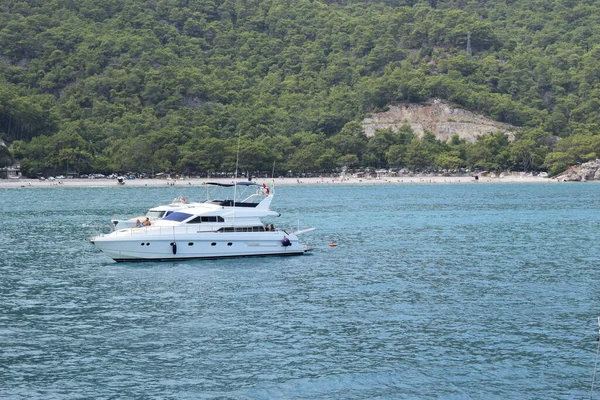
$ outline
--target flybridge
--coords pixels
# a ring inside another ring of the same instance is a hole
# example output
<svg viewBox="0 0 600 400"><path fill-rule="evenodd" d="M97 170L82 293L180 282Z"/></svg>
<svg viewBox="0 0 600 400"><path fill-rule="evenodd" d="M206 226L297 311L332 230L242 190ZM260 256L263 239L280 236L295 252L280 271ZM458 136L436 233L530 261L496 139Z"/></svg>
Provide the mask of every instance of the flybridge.
<svg viewBox="0 0 600 400"><path fill-rule="evenodd" d="M210 182L206 182L203 184L208 185L219 186L223 187L244 186L262 186L258 184L253 182L247 181L239 181L241 182L231 183L226 183Z"/></svg>
<svg viewBox="0 0 600 400"><path fill-rule="evenodd" d="M204 182L207 189L207 194L206 203L213 204L225 207L256 207L267 197L272 193L270 188L264 184L259 184L249 181L241 181L237 182L226 183L214 182ZM265 205L268 207L270 201ZM231 188L234 189L232 194Z"/></svg>
<svg viewBox="0 0 600 400"><path fill-rule="evenodd" d="M207 203L212 204L213 204L225 207L255 207L260 203L243 202L228 200L214 200Z"/></svg>

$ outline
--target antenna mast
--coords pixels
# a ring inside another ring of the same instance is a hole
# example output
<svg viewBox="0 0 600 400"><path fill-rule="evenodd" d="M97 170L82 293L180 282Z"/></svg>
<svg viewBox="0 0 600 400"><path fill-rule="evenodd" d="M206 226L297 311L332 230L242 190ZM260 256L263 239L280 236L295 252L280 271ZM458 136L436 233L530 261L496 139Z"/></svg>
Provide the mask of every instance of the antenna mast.
<svg viewBox="0 0 600 400"><path fill-rule="evenodd" d="M273 163L272 172L272 187L273 195L275 190L274 188L275 184L274 177L275 161L274 159Z"/></svg>
<svg viewBox="0 0 600 400"><path fill-rule="evenodd" d="M598 341L598 346L596 354L594 370L592 381L592 384L590 394L590 400L592 400L593 396L595 382L597 370L598 360L600 352L600 338L595 339ZM600 317L598 317L598 325L600 329Z"/></svg>
<svg viewBox="0 0 600 400"><path fill-rule="evenodd" d="M233 207L233 219L232 217L233 223L233 230L235 233L235 211L237 194L237 190L238 168L239 161L240 141L240 136L238 133L238 140L236 158L236 163L234 177L234 186Z"/></svg>

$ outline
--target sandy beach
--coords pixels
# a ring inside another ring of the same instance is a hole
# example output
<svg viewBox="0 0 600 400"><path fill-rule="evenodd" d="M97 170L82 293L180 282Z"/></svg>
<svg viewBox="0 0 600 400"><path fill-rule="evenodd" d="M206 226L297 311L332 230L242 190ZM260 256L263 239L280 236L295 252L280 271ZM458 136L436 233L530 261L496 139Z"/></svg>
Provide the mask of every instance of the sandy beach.
<svg viewBox="0 0 600 400"><path fill-rule="evenodd" d="M258 178L252 180L260 184L265 183L270 185L273 181L276 186L285 185L369 185L402 184L469 184L492 183L498 184L507 183L558 183L556 179L532 176L510 175L502 177L480 177L476 181L474 177L466 176L455 176L451 177L435 176L411 176L370 178L344 178L346 179L328 177L310 178ZM170 180L160 179L138 179L126 180L124 185L119 185L117 179L65 179L50 181L42 181L35 179L18 178L20 179L0 179L0 188L25 188L66 187L137 187L200 186L208 182L233 183L233 179L229 178L213 179L215 178Z"/></svg>

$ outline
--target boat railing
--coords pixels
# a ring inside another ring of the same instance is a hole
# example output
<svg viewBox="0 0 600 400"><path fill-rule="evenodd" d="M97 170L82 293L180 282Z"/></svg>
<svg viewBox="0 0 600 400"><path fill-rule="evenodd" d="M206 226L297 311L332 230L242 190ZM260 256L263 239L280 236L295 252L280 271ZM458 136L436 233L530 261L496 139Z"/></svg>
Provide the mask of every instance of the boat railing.
<svg viewBox="0 0 600 400"><path fill-rule="evenodd" d="M126 229L115 232L117 236L137 236L158 235L177 234L181 234L202 233L204 232L209 233L213 231L203 231L198 228L200 227L188 226L150 226L148 227L143 227Z"/></svg>
<svg viewBox="0 0 600 400"><path fill-rule="evenodd" d="M193 226L188 225L184 226L153 226L136 228L124 229L115 232L117 236L133 236L131 237L140 236L159 235L180 234L212 233L229 233L232 231L225 231L203 230L198 226ZM253 231L244 231L248 233Z"/></svg>

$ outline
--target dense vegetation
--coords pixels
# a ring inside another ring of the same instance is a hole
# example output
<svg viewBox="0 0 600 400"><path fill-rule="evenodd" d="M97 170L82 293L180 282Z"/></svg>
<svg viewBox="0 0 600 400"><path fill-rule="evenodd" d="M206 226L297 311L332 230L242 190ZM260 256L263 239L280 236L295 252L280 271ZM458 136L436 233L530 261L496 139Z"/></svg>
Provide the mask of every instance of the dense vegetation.
<svg viewBox="0 0 600 400"><path fill-rule="evenodd" d="M384 0L379 2L363 0L5 0L0 7L0 135L26 174L53 172L144 172L175 171L186 174L233 170L239 146L240 169L251 171L304 172L332 171L344 167L432 169L481 168L489 170L549 170L553 174L572 164L600 156L600 0ZM360 119L391 104L423 102L438 97L455 105L522 128L513 142L501 133L484 137L472 144L456 139L444 144L429 133L419 139L406 127L397 133L384 131L369 138L363 136ZM9 164L9 158L0 152L0 163Z"/></svg>

